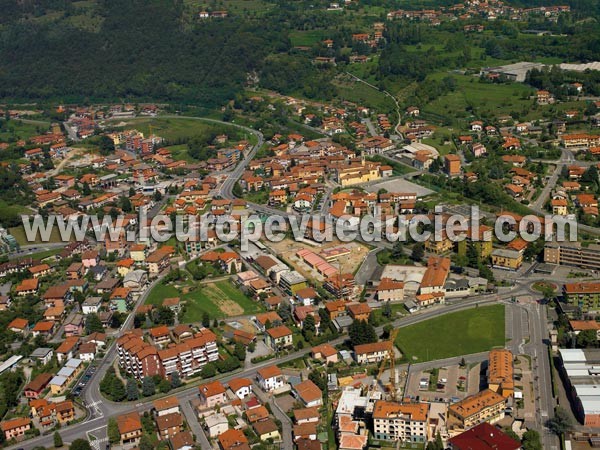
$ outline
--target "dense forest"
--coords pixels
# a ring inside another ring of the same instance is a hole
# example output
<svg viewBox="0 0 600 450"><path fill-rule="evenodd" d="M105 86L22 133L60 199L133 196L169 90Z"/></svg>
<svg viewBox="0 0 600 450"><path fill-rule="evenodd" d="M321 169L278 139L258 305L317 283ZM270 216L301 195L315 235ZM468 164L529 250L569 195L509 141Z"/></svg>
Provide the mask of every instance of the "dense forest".
<svg viewBox="0 0 600 450"><path fill-rule="evenodd" d="M98 3L97 12L104 17L98 32L84 30L64 23L14 20L4 25L0 34L0 97L19 100L54 99L66 102L101 99L142 98L216 106L220 105L243 87L248 72L259 69L263 58L272 50L286 50L289 44L279 32L271 32L260 23L238 19L204 21L186 30L181 24L182 6L178 0L104 0ZM16 2L4 1L3 19L19 17L22 12L15 11ZM28 6L34 2L23 2Z"/></svg>

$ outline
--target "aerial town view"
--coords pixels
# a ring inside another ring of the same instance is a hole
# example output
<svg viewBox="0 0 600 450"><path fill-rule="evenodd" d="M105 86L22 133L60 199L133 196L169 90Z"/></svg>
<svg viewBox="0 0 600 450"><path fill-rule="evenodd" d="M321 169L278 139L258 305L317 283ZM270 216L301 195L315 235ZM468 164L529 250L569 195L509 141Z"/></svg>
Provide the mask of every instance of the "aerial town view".
<svg viewBox="0 0 600 450"><path fill-rule="evenodd" d="M600 0L10 0L1 2L0 23L0 449L156 450L587 450L600 445Z"/></svg>

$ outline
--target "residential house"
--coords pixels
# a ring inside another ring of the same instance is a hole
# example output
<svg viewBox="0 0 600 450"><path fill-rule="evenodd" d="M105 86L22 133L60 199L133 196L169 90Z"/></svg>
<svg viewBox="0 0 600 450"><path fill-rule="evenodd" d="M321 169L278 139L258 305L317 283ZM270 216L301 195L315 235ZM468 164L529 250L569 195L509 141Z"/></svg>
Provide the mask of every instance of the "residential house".
<svg viewBox="0 0 600 450"><path fill-rule="evenodd" d="M322 392L319 388L313 381L309 380L305 380L293 386L292 391L293 395L303 403L305 407L309 407L320 406L323 404L322 397Z"/></svg>
<svg viewBox="0 0 600 450"><path fill-rule="evenodd" d="M281 325L276 327L270 328L266 330L266 341L269 346L274 350L279 350L293 346L293 333L286 325Z"/></svg>
<svg viewBox="0 0 600 450"><path fill-rule="evenodd" d="M206 383L199 386L199 395L201 404L203 408L211 409L215 406L220 404L221 405L227 402L227 397L225 388L220 381L215 381Z"/></svg>
<svg viewBox="0 0 600 450"><path fill-rule="evenodd" d="M252 381L247 378L237 378L230 380L228 384L229 388L239 399L243 399L251 394L252 394Z"/></svg>
<svg viewBox="0 0 600 450"><path fill-rule="evenodd" d="M134 444L138 444L143 433L143 429L140 417L137 412L132 412L130 413L124 414L117 417L117 423L120 436L120 441L121 445Z"/></svg>
<svg viewBox="0 0 600 450"><path fill-rule="evenodd" d="M25 418L16 418L7 420L0 422L0 426L5 437L5 440L8 441L12 439L18 439L24 436L26 432L31 429L31 420L27 417Z"/></svg>
<svg viewBox="0 0 600 450"><path fill-rule="evenodd" d="M277 390L281 388L285 385L285 380L280 368L274 365L264 368L257 370L257 380L259 385L264 391L269 392Z"/></svg>

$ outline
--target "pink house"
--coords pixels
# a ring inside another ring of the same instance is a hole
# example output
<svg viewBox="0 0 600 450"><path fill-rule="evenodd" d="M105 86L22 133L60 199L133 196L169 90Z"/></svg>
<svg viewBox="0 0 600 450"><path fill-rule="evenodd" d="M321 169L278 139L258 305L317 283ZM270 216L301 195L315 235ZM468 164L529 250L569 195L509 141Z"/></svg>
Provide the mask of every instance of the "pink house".
<svg viewBox="0 0 600 450"><path fill-rule="evenodd" d="M201 402L202 406L208 408L212 408L218 404L223 404L227 402L226 389L220 381L214 381L199 386L199 395Z"/></svg>
<svg viewBox="0 0 600 450"><path fill-rule="evenodd" d="M84 251L82 254L82 262L83 266L87 269L93 267L97 265L99 261L99 255L98 251L94 250L87 250L89 251Z"/></svg>
<svg viewBox="0 0 600 450"><path fill-rule="evenodd" d="M64 332L66 337L79 336L83 335L84 327L84 320L82 314L75 314L69 323L65 324L64 328Z"/></svg>
<svg viewBox="0 0 600 450"><path fill-rule="evenodd" d="M486 148L483 144L479 143L477 143L472 146L472 150L475 157L479 157L484 156L487 152Z"/></svg>

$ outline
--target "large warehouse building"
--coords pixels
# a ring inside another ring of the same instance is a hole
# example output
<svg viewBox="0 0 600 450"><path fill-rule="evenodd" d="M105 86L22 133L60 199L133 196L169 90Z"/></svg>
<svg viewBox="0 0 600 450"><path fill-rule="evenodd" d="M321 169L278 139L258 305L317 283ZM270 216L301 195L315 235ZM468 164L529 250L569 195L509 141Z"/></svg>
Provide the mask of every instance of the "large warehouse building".
<svg viewBox="0 0 600 450"><path fill-rule="evenodd" d="M567 382L567 391L572 397L576 410L575 412L579 420L586 426L596 427L600 427L600 349L585 350L579 349L559 349L564 377Z"/></svg>

